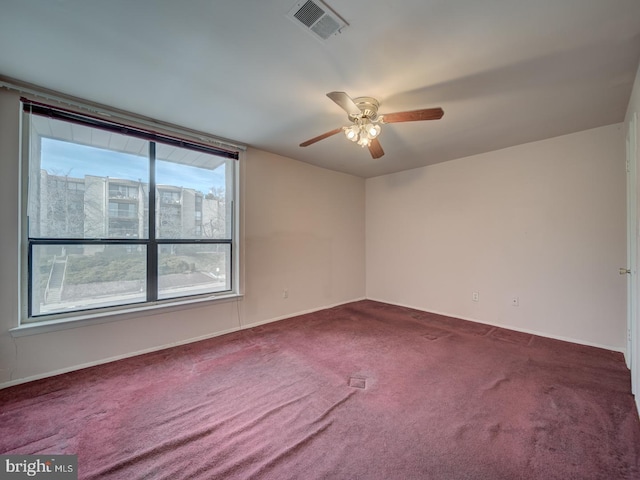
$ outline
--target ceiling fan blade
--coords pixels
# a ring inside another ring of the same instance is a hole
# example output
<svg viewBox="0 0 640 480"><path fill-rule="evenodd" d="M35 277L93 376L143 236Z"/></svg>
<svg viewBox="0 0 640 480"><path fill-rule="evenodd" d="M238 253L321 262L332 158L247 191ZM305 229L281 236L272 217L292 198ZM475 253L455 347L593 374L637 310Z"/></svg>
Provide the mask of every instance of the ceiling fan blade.
<svg viewBox="0 0 640 480"><path fill-rule="evenodd" d="M300 147L305 147L315 143L319 141L334 135L342 131L342 127L340 127L308 140L300 144Z"/></svg>
<svg viewBox="0 0 640 480"><path fill-rule="evenodd" d="M383 123L393 123L413 121L434 120L441 119L445 112L439 107L435 108L423 109L420 110L383 114Z"/></svg>
<svg viewBox="0 0 640 480"><path fill-rule="evenodd" d="M358 116L363 115L361 111L349 95L344 92L339 92L335 91L333 92L327 93L327 96L350 115L354 115Z"/></svg>
<svg viewBox="0 0 640 480"><path fill-rule="evenodd" d="M381 157L385 154L382 148L380 143L377 138L374 138L371 142L368 148L371 154L372 158L376 159Z"/></svg>

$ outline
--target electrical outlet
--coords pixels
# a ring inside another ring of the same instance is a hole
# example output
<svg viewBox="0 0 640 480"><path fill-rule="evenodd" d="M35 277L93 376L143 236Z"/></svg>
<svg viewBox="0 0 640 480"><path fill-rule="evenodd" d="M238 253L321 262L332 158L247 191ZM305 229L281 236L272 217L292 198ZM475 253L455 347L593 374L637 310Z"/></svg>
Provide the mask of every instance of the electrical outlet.
<svg viewBox="0 0 640 480"><path fill-rule="evenodd" d="M287 299L289 295L288 289L286 288L284 288L282 294L282 298Z"/></svg>
<svg viewBox="0 0 640 480"><path fill-rule="evenodd" d="M512 306L517 307L519 306L519 297L512 297L511 304Z"/></svg>
<svg viewBox="0 0 640 480"><path fill-rule="evenodd" d="M472 301L477 302L479 301L479 292L475 291L472 294Z"/></svg>

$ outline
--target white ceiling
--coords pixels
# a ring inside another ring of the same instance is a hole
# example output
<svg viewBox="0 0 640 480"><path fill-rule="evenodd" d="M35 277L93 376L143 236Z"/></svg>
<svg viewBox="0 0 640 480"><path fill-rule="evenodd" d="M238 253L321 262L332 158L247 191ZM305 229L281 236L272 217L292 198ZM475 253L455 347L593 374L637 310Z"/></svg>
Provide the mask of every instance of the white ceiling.
<svg viewBox="0 0 640 480"><path fill-rule="evenodd" d="M367 178L623 121L640 56L640 0L327 0L328 4L350 24L343 32L322 43L286 17L296 0L0 0L0 74L74 96L209 133L313 164ZM298 147L301 142L347 123L346 114L324 94L336 90L355 96L373 96L381 102L380 113L441 106L446 112L442 120L384 125L380 139L386 155L374 161L366 150L337 135L305 148Z"/></svg>

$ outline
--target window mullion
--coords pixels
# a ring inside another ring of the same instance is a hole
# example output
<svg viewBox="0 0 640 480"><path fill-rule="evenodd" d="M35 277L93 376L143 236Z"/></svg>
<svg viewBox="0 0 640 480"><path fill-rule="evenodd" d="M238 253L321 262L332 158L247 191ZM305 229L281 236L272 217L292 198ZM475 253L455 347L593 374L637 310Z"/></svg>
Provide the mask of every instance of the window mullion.
<svg viewBox="0 0 640 480"><path fill-rule="evenodd" d="M155 142L149 142L149 185L148 200L149 204L148 215L148 226L147 267L147 301L151 302L158 300L158 249L156 237L156 170L155 166L156 162L156 146Z"/></svg>

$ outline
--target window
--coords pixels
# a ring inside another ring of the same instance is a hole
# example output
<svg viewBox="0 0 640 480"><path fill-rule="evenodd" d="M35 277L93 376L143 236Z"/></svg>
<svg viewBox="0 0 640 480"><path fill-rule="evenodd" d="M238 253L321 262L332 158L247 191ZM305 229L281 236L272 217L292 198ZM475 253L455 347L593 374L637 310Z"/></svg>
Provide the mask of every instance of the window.
<svg viewBox="0 0 640 480"><path fill-rule="evenodd" d="M109 201L109 217L118 217L137 218L137 205L130 203L124 203Z"/></svg>
<svg viewBox="0 0 640 480"><path fill-rule="evenodd" d="M75 315L82 312L134 304L151 304L165 300L237 292L237 242L234 228L237 209L238 153L97 119L23 100L24 122L29 144L25 156L27 226L25 234L26 309L23 316L26 322Z"/></svg>

